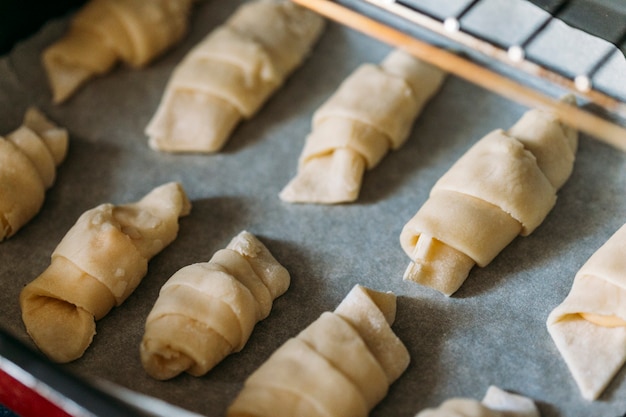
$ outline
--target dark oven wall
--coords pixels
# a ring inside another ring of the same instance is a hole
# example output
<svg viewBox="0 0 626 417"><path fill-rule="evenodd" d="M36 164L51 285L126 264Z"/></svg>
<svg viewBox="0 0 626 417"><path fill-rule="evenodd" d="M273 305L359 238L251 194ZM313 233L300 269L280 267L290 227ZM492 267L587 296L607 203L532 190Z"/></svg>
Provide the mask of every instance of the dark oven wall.
<svg viewBox="0 0 626 417"><path fill-rule="evenodd" d="M0 0L0 55L7 53L17 41L27 37L38 30L47 20L67 13L85 3L85 0Z"/></svg>

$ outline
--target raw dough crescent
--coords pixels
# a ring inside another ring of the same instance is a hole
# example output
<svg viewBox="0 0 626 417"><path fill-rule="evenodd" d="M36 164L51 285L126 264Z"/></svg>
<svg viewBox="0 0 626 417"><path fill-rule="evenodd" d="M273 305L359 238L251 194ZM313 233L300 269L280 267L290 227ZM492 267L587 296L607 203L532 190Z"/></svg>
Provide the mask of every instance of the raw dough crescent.
<svg viewBox="0 0 626 417"><path fill-rule="evenodd" d="M318 15L287 0L255 0L241 5L225 23L215 29L187 55L175 69L167 85L158 109L146 128L150 146L157 150L172 152L216 152L222 148L233 130L242 118L251 118L297 67L302 63L321 34L324 26L324 20Z"/></svg>
<svg viewBox="0 0 626 417"><path fill-rule="evenodd" d="M72 17L69 29L65 35L46 49L43 54L43 61L53 93L53 100L57 103L65 101L82 85L93 77L107 73L119 60L133 67L143 67L167 49L182 39L187 30L189 13L193 0L91 0Z"/></svg>
<svg viewBox="0 0 626 417"><path fill-rule="evenodd" d="M53 252L50 266L38 277L24 288L20 295L22 318L28 333L42 352L56 362L67 362L80 358L90 344L95 333L96 321L105 316L114 306L118 306L132 293L146 273L149 260L174 240L178 232L178 218L189 213L191 207L183 188L177 183L169 183L154 189L138 202L122 205L103 204L85 212L68 232Z"/></svg>
<svg viewBox="0 0 626 417"><path fill-rule="evenodd" d="M68 146L68 134L66 130L58 127L51 122L38 110L30 107L26 112L21 126L4 137L0 137L0 202L0 242L13 235L39 212L44 202L46 190L52 186L56 177L56 168L65 158Z"/></svg>
<svg viewBox="0 0 626 417"><path fill-rule="evenodd" d="M415 417L540 417L539 411L532 400L523 396L509 393L495 386L490 386L481 402L472 399L460 398L453 398L444 402L438 407L434 409L426 409L417 414Z"/></svg>
<svg viewBox="0 0 626 417"><path fill-rule="evenodd" d="M577 132L561 124L552 113L535 109L529 111L507 131L497 130L488 134L471 147L435 184L427 200L416 214L404 227L400 236L401 247L412 260L403 278L433 288L448 296L454 293L463 283L474 265L486 266L518 235L527 236L541 224L556 202L556 193L572 172L578 138ZM563 99L574 104L575 98L568 96Z"/></svg>
<svg viewBox="0 0 626 417"><path fill-rule="evenodd" d="M374 168L390 149L397 149L403 145L409 135L412 125L426 103L439 89L445 78L444 72L400 50L393 50L379 65L363 64L358 68L341 84L337 90L313 115L313 130L308 136L299 160L298 173L280 193L280 198L286 202L331 204L349 202L356 200L361 187L362 178L365 170Z"/></svg>
<svg viewBox="0 0 626 417"><path fill-rule="evenodd" d="M289 416L364 417L385 397L390 386L406 369L410 360L408 351L391 329L396 313L396 296L389 292L379 292L357 285L350 292L334 312L326 312L294 338L290 339L271 355L269 359L247 379L242 390L227 411L227 417L285 417Z"/></svg>
<svg viewBox="0 0 626 417"><path fill-rule="evenodd" d="M576 274L571 290L565 300L550 313L547 320L547 328L585 399L594 400L598 398L615 375L624 365L626 361L626 305L624 301L626 297L626 225L624 225L602 246L592 255Z"/></svg>
<svg viewBox="0 0 626 417"><path fill-rule="evenodd" d="M263 243L250 233L243 231L232 240L226 248L216 252L209 262L186 266L174 274L162 288L155 304L146 321L145 331L140 348L142 364L149 375L160 380L172 378L183 372L196 376L204 375L230 353L241 350L251 334L256 323L269 315L274 299L283 294L291 283L288 271L278 263Z"/></svg>

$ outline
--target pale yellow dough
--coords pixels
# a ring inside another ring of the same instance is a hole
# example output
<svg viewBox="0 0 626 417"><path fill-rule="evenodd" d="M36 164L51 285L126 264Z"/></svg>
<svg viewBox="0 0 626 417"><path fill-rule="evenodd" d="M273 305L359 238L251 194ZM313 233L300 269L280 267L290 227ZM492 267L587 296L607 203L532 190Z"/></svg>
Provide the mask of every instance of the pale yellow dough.
<svg viewBox="0 0 626 417"><path fill-rule="evenodd" d="M626 297L626 224L610 237L587 261L576 274L570 292L563 302L550 313L547 320L547 328L578 386L583 397L588 400L596 400L626 362L626 305L624 301Z"/></svg>
<svg viewBox="0 0 626 417"><path fill-rule="evenodd" d="M540 417L539 411L532 400L523 396L509 393L495 386L490 386L481 402L473 399L465 398L452 398L442 403L438 408L426 409L417 414L415 417Z"/></svg>
<svg viewBox="0 0 626 417"><path fill-rule="evenodd" d="M300 66L323 31L324 21L320 16L287 0L254 0L241 5L225 23L215 29L189 53L175 69L169 81L158 109L146 128L150 146L157 150L172 152L215 152L221 149L240 120L251 118L296 68Z"/></svg>
<svg viewBox="0 0 626 417"><path fill-rule="evenodd" d="M557 191L572 173L578 138L577 132L559 122L551 112L531 109L507 131L497 130L488 134L473 145L434 185L427 200L412 219L407 222L400 235L401 246L411 260L403 278L430 287L450 296L462 285L474 265L485 267L518 235L527 236L541 224L556 202ZM573 97L567 96L564 100L575 104Z"/></svg>
<svg viewBox="0 0 626 417"><path fill-rule="evenodd" d="M397 149L403 145L410 133L413 123L425 105L439 89L445 78L444 72L400 50L393 50L379 65L364 64L359 67L341 84L337 90L313 115L312 131L308 136L300 158L297 174L280 193L280 198L286 202L331 204L351 202L358 198L364 172L375 167L390 149Z"/></svg>
<svg viewBox="0 0 626 417"><path fill-rule="evenodd" d="M53 100L57 103L65 101L82 85L92 78L109 72L117 62L121 61L133 67L140 67L144 66L182 39L187 30L189 13L193 0L91 0L73 16L67 33L60 39L48 47L43 54L43 61L53 94Z"/></svg>
<svg viewBox="0 0 626 417"><path fill-rule="evenodd" d="M82 214L76 223L67 233L52 254L50 266L38 277L24 288L19 296L22 318L28 333L40 350L55 362L68 362L81 357L91 342L96 330L96 321L105 316L114 306L118 306L133 292L147 272L149 260L174 240L178 232L178 218L189 213L191 206L183 189L178 183L168 183L153 190L137 202L123 205L102 204Z"/></svg>
<svg viewBox="0 0 626 417"><path fill-rule="evenodd" d="M208 262L189 265L176 272L164 285L154 306L147 318L140 350L142 363L146 372L154 378L163 380L172 378L183 372L196 376L204 375L226 356L243 348L251 334L256 323L269 315L274 300L288 289L290 282L289 273L272 255L262 242L249 232L243 231L234 238L225 249L218 251Z"/></svg>
<svg viewBox="0 0 626 417"><path fill-rule="evenodd" d="M396 296L389 292L380 292L356 285L333 312L326 312L299 334L285 343L247 379L242 390L228 409L227 417L314 417L365 417L386 396L389 387L407 368L410 358L407 349L391 329L396 313Z"/></svg>
<svg viewBox="0 0 626 417"><path fill-rule="evenodd" d="M13 235L39 212L44 202L46 190L52 186L56 177L56 170L66 156L68 145L68 134L66 130L57 126L51 122L38 110L30 107L26 112L21 126L4 137L0 136L0 204L0 242Z"/></svg>

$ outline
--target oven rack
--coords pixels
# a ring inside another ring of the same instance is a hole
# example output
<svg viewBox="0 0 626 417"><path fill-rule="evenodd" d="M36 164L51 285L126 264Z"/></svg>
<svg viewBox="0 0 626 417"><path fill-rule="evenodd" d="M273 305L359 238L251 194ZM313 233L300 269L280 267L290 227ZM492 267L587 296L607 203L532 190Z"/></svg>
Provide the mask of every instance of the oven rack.
<svg viewBox="0 0 626 417"><path fill-rule="evenodd" d="M626 59L623 52L626 48L626 3L615 0L598 3L593 0L394 0L293 0L298 3L340 23L397 47L402 47L422 59L494 92L527 106L551 109L565 122L626 152ZM579 107L561 103L560 97L572 92L578 97ZM566 39L569 44L555 45L555 39Z"/></svg>

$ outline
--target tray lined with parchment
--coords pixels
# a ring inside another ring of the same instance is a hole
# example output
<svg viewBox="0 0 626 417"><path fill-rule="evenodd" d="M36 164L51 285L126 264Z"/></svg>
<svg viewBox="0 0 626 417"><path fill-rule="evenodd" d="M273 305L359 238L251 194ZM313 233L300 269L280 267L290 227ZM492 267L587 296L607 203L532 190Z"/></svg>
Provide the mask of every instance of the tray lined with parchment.
<svg viewBox="0 0 626 417"><path fill-rule="evenodd" d="M598 402L584 401L545 328L546 315L566 297L577 269L626 219L626 155L582 134L573 174L560 192L557 204L543 224L530 236L516 239L487 268L475 268L462 288L452 298L401 280L408 259L398 244L400 230L425 200L433 184L474 142L493 129L510 127L527 109L451 75L420 116L407 143L366 174L358 202L336 206L292 205L282 202L277 195L294 173L314 111L361 62L379 62L391 47L331 21L312 55L255 117L239 126L222 152L212 155L171 155L150 150L143 130L156 108L171 71L190 48L231 14L240 2L207 2L196 5L190 32L184 41L144 70L121 68L90 83L66 104L53 106L40 61L41 50L64 31L67 19L55 20L0 59L0 131L7 132L17 127L27 106L35 105L70 133L69 153L39 215L0 247L0 325L24 344L33 346L22 325L17 299L21 288L44 270L53 249L82 212L104 202L122 203L135 200L156 186L169 181L181 181L192 202L192 214L182 219L178 238L150 262L148 274L127 301L98 322L95 340L82 358L62 368L82 378L108 381L209 417L222 416L247 376L287 339L295 335L325 311L332 310L356 283L398 294L398 316L393 328L412 354L410 366L371 415L409 417L452 396L481 398L490 384L534 398L544 417L618 416L626 412L626 369L619 373ZM152 380L141 368L138 350L145 320L162 284L180 267L207 259L244 228L257 235L292 274L291 288L275 302L271 316L258 324L244 351L230 356L204 377L181 376L166 382Z"/></svg>

